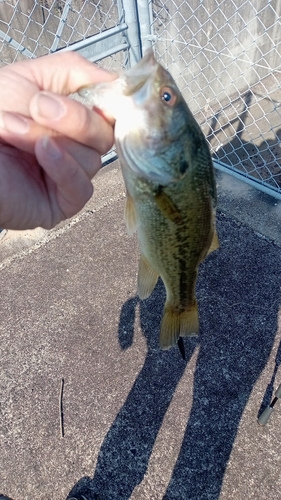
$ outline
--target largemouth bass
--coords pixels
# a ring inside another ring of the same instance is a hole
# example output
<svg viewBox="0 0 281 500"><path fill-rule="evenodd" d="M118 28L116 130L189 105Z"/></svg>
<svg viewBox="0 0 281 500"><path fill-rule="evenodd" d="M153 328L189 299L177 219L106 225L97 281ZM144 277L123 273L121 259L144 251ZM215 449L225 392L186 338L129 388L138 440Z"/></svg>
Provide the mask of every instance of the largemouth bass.
<svg viewBox="0 0 281 500"><path fill-rule="evenodd" d="M115 118L115 141L127 192L125 211L125 218L129 234L137 231L141 252L138 274L138 294L141 299L147 298L153 290L160 275L166 290L166 301L160 331L160 346L165 349L175 344L182 337L196 334L199 329L198 310L195 292L198 267L208 253L219 247L215 226L216 190L211 156L205 137L183 98L171 75L155 59L151 49L136 66L120 75L117 80L83 88L79 93L91 104Z"/></svg>

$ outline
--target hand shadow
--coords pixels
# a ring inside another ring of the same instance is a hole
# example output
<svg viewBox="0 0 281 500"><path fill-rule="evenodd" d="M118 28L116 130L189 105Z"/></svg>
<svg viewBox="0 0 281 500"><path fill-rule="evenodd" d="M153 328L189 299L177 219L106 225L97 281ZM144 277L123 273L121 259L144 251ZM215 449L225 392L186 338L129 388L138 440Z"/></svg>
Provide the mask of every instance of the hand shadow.
<svg viewBox="0 0 281 500"><path fill-rule="evenodd" d="M169 484L164 499L193 500L218 499L227 462L229 458L241 416L253 387L265 365L271 350L277 328L277 314L280 298L279 272L281 257L277 247L258 237L247 228L221 216L218 222L221 250L212 254L201 267L198 280L197 293L200 310L200 347L194 379L193 403L181 449ZM159 327L165 296L163 284L159 282L151 296L144 302L137 298L129 299L123 306L120 317L119 332L120 345L125 349L132 345L135 308L139 302L141 326L148 345L148 352L143 366L124 404L104 440L100 450L94 477L81 479L74 487L68 496L82 494L89 500L128 500L134 489L143 479L157 434L177 386L198 342L195 338L185 339L186 361L182 359L177 347L163 352L158 347Z"/></svg>

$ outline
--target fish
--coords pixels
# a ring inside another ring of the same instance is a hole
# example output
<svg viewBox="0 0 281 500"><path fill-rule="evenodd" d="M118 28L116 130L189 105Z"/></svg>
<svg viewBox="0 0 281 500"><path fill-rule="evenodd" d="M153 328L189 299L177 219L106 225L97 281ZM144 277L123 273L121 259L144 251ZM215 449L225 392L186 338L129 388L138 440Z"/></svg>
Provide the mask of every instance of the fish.
<svg viewBox="0 0 281 500"><path fill-rule="evenodd" d="M125 219L129 235L137 232L140 248L137 285L139 298L143 300L150 296L160 276L165 286L166 298L160 329L159 344L165 350L178 343L183 346L181 338L199 334L198 306L195 291L199 266L208 254L217 249L219 245L215 224L217 197L213 165L209 148L205 137L170 73L156 59L151 48L136 65L120 74L116 80L80 88L79 93L89 104L115 119L114 135L116 147L122 170L127 195L125 207Z"/></svg>

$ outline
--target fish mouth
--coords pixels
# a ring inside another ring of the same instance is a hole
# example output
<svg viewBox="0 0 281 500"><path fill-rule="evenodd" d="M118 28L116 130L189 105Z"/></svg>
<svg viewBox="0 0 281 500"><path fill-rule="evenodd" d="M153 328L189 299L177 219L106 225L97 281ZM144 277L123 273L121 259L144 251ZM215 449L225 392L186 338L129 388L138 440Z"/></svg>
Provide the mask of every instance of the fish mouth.
<svg viewBox="0 0 281 500"><path fill-rule="evenodd" d="M86 100L87 104L95 106L103 111L107 112L115 118L124 114L124 108L126 109L129 101L128 97L133 99L133 104L141 108L145 101L149 99L154 77L158 69L158 65L152 49L148 49L143 58L133 67L120 73L116 80L109 82L102 82L97 84L89 85L79 88L78 94Z"/></svg>
<svg viewBox="0 0 281 500"><path fill-rule="evenodd" d="M124 71L123 78L126 85L123 91L126 96L131 96L140 90L150 78L151 80L157 70L158 65L156 60L152 49L148 49L145 54L143 58L134 66L128 70Z"/></svg>

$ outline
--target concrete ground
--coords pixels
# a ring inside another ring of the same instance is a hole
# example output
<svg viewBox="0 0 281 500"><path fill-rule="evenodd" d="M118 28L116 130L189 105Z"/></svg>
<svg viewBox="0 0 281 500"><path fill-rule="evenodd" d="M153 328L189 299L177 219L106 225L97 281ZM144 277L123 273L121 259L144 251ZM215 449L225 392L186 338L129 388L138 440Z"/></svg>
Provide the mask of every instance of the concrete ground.
<svg viewBox="0 0 281 500"><path fill-rule="evenodd" d="M101 171L95 180L95 196L78 216L49 232L41 230L16 234L9 231L0 242L0 282L1 298L0 331L0 492L18 500L63 500L82 493L89 500L281 500L281 407L277 405L266 427L257 423L258 416L270 401L281 380L281 325L280 293L281 277L281 203L225 174L218 173L219 210L218 219L220 249L209 256L200 269L197 291L201 324L199 338L185 339L186 361L182 359L177 348L161 352L158 347L159 326L165 294L160 282L149 299L141 302L136 295L136 280L138 249L136 238L127 236L123 219L124 189L118 164L114 163ZM61 400L63 413L63 430L60 417ZM65 385L61 394L62 377Z"/></svg>

